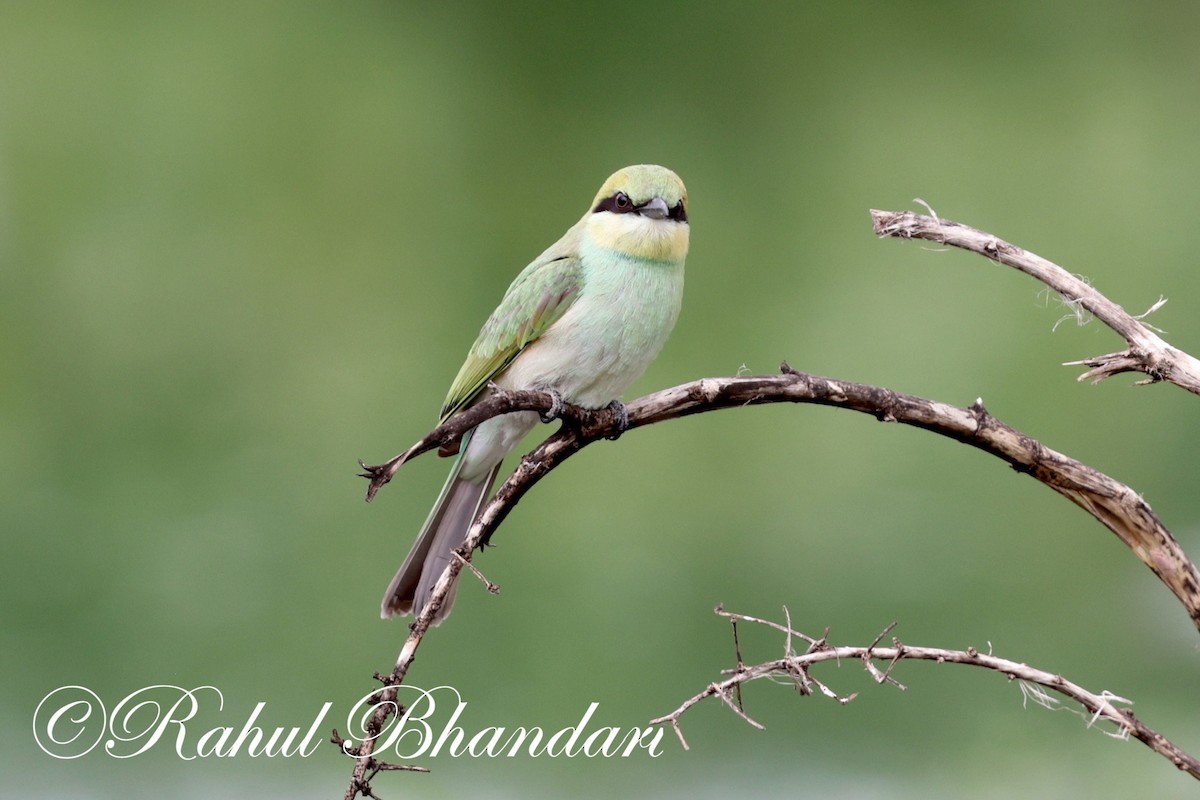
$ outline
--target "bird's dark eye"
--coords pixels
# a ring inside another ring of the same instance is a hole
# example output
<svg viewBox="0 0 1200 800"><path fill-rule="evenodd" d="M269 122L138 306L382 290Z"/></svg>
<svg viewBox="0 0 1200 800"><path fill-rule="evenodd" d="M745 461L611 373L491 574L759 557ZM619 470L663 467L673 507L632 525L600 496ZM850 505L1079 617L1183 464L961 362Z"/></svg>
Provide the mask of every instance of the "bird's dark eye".
<svg viewBox="0 0 1200 800"><path fill-rule="evenodd" d="M632 200L623 192L618 192L601 201L593 211L598 212L607 211L619 214L629 213L635 210Z"/></svg>
<svg viewBox="0 0 1200 800"><path fill-rule="evenodd" d="M681 201L671 208L668 215L670 219L680 222L687 222L687 214L683 202Z"/></svg>

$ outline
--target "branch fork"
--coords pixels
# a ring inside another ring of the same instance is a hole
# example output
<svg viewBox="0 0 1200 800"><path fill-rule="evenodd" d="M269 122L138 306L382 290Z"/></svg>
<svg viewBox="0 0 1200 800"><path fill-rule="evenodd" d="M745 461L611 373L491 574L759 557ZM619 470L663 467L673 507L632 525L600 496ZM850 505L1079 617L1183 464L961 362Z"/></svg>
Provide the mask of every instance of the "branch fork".
<svg viewBox="0 0 1200 800"><path fill-rule="evenodd" d="M434 449L451 454L467 431L496 415L517 411L558 412L563 425L522 460L479 514L461 548L440 577L423 612L415 619L390 675L378 677L386 684L367 730L377 734L396 708L396 687L402 683L438 607L463 566L469 567L474 550L486 544L510 511L540 479L588 444L638 427L720 409L781 402L834 406L873 415L877 420L922 428L988 452L1070 500L1115 533L1171 590L1200 631L1200 573L1147 503L1132 488L1047 446L990 415L980 398L965 409L879 387L799 372L783 362L780 375L704 378L644 396L625 406L594 411L566 405L558 409L553 395L538 391L505 391L491 385L487 397L441 424L407 450L379 465L359 463L370 482L365 496L369 502L408 460ZM1092 715L1090 724L1108 720L1119 733L1139 739L1194 777L1200 778L1200 763L1113 703L1126 702L1110 693L1093 694L1059 676L971 649L963 651L910 646L893 639L890 647L878 646L893 627L889 626L867 647L832 646L826 633L817 639L794 629L789 616L785 625L717 609L734 630L737 667L654 724L670 723L686 749L678 721L681 714L705 697L717 696L748 723L761 728L742 708L741 685L761 677L787 675L802 695L812 694L812 686L841 704L851 702L812 675L811 666L828 660L859 659L877 682L904 688L892 675L902 660L926 660L982 666L1022 682L1027 697L1045 705L1048 690L1076 701ZM932 215L872 210L875 232L882 237L922 239L969 250L1028 274L1057 292L1073 310L1090 313L1126 340L1125 350L1068 363L1092 368L1078 379L1097 381L1126 371L1146 374L1144 382L1169 382L1200 395L1200 361L1165 342L1141 317L1132 316L1081 279L1049 261L987 233ZM334 731L332 741L357 760L345 798L374 797L369 782L381 770L425 771L422 767L388 765L373 758L373 737L353 747ZM768 626L786 634L785 658L746 667L737 638L738 621ZM808 649L798 655L792 648L793 639L805 641ZM495 586L480 576L491 592Z"/></svg>

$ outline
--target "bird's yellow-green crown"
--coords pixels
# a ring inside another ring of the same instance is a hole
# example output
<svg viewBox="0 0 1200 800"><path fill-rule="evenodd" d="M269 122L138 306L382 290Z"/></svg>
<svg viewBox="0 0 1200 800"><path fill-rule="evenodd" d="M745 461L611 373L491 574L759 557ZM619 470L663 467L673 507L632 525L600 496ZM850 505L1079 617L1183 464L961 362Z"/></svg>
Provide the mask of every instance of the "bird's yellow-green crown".
<svg viewBox="0 0 1200 800"><path fill-rule="evenodd" d="M661 197L670 208L680 203L686 213L687 203L687 190L679 176L670 169L655 165L634 165L619 170L608 178L597 194L592 208L618 192L624 192L636 205L640 205L656 197Z"/></svg>

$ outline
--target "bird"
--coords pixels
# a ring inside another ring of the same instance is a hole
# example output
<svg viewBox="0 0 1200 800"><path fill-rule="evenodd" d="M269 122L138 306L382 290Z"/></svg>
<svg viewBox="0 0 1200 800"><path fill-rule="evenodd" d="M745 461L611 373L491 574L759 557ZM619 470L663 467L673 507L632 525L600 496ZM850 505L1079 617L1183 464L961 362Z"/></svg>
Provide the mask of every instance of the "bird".
<svg viewBox="0 0 1200 800"><path fill-rule="evenodd" d="M676 323L682 304L685 261L689 246L688 195L684 184L675 172L658 165L635 165L618 170L605 181L582 218L518 274L480 331L448 393L440 413L440 423L491 394L491 385L509 390L535 389L551 393L556 409L566 402L587 409L615 408L622 428L626 419L620 397L657 356ZM463 435L450 474L407 557L386 590L380 606L383 619L423 612L435 583L464 539L494 485L502 460L542 418L537 411L522 411L491 418ZM454 585L434 614L432 624L440 624L448 615L457 590ZM535 203L523 206L545 210Z"/></svg>

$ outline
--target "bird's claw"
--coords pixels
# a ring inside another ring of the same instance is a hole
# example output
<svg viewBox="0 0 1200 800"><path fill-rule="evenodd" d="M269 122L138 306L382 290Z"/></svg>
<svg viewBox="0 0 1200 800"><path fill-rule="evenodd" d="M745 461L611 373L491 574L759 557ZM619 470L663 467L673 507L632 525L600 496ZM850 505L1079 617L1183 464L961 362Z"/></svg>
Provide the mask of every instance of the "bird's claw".
<svg viewBox="0 0 1200 800"><path fill-rule="evenodd" d="M614 400L609 404L608 409L614 414L616 426L616 431L605 438L611 441L617 440L629 427L629 421L627 407L619 400Z"/></svg>
<svg viewBox="0 0 1200 800"><path fill-rule="evenodd" d="M549 389L545 391L551 396L551 408L546 412L541 414L540 418L543 423L549 423L559 418L562 414L566 407L560 392L553 389Z"/></svg>

